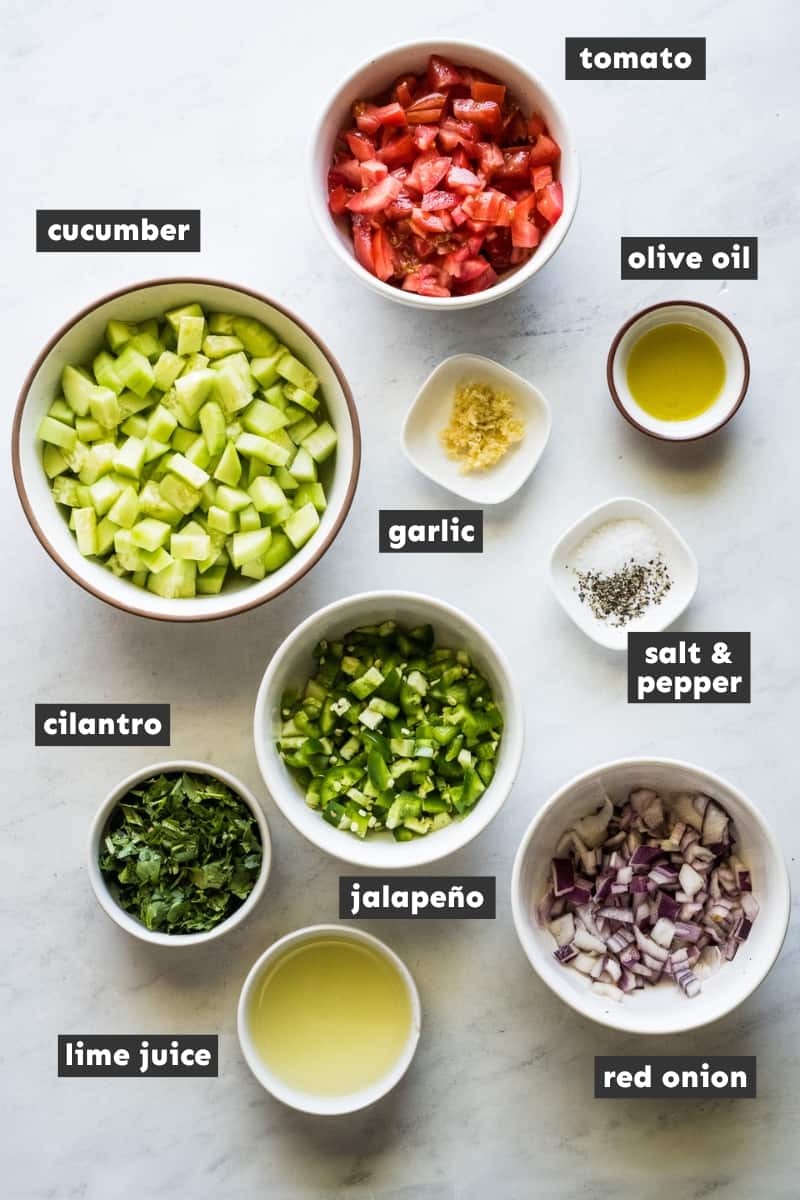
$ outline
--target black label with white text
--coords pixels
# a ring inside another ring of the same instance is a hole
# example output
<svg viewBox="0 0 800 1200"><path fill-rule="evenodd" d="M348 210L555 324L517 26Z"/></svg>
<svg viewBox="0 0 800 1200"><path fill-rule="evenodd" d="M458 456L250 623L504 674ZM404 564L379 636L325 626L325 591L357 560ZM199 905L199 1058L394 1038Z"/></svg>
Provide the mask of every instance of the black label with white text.
<svg viewBox="0 0 800 1200"><path fill-rule="evenodd" d="M135 704L127 705L105 704L35 704L35 746L170 746L170 706L166 704Z"/></svg>
<svg viewBox="0 0 800 1200"><path fill-rule="evenodd" d="M379 553L483 553L483 510L379 510Z"/></svg>
<svg viewBox="0 0 800 1200"><path fill-rule="evenodd" d="M749 703L751 696L750 632L681 634L630 632L628 636L628 703Z"/></svg>
<svg viewBox="0 0 800 1200"><path fill-rule="evenodd" d="M754 237L621 237L621 278L626 280L639 279L697 279L701 280L730 279L758 279L758 239Z"/></svg>
<svg viewBox="0 0 800 1200"><path fill-rule="evenodd" d="M201 248L201 210L81 210L36 210L36 248L37 252L184 251L198 252Z"/></svg>
<svg viewBox="0 0 800 1200"><path fill-rule="evenodd" d="M58 1035L58 1077L218 1077L218 1035L75 1035Z"/></svg>
<svg viewBox="0 0 800 1200"><path fill-rule="evenodd" d="M706 38L586 38L566 37L565 42L565 79L570 80L601 79L621 80L626 79L675 79L704 80L706 76Z"/></svg>
<svg viewBox="0 0 800 1200"><path fill-rule="evenodd" d="M378 875L365 877L341 877L339 883L339 919L404 919L411 918L434 919L449 918L472 919L496 919L496 877L465 877L389 876Z"/></svg>
<svg viewBox="0 0 800 1200"><path fill-rule="evenodd" d="M646 1098L707 1099L711 1097L756 1098L756 1057L717 1055L713 1056L595 1056L594 1097L628 1099L636 1097Z"/></svg>

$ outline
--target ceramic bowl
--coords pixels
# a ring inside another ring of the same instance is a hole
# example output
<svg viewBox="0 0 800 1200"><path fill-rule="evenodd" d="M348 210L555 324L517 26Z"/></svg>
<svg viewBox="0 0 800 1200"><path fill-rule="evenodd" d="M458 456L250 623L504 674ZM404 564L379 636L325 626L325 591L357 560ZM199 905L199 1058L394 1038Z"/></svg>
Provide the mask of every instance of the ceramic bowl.
<svg viewBox="0 0 800 1200"><path fill-rule="evenodd" d="M272 656L259 688L254 715L254 736L257 759L266 787L279 809L295 828L313 844L338 859L363 867L385 870L411 869L439 860L462 848L486 828L508 797L519 769L524 739L523 704L504 655L486 631L464 613L440 600L409 592L378 591L351 596L327 606L300 624ZM490 684L505 721L494 777L471 812L442 829L406 842L397 842L388 830L362 839L332 826L306 804L301 788L277 752L276 739L280 730L280 698L287 688L303 685L313 671L312 649L322 638L337 639L358 626L377 623L390 618L411 627L428 622L433 626L437 644L465 649Z"/></svg>
<svg viewBox="0 0 800 1200"><path fill-rule="evenodd" d="M464 40L431 40L398 45L372 57L347 76L324 107L312 135L309 160L309 192L313 214L326 242L350 272L381 296L412 307L432 310L470 308L504 297L534 276L553 256L566 237L575 214L579 191L579 167L574 141L565 116L552 91L531 69L502 52ZM530 260L504 274L494 286L479 293L458 297L424 297L381 282L355 260L347 218L334 218L328 209L327 176L337 135L351 123L353 102L380 94L405 72L423 73L432 52L458 63L488 72L506 84L517 99L524 113L539 112L562 151L558 176L564 192L564 211L555 226L546 233Z"/></svg>
<svg viewBox="0 0 800 1200"><path fill-rule="evenodd" d="M790 913L790 891L788 875L778 840L761 812L741 791L712 772L685 762L663 758L631 758L600 765L575 777L551 797L532 820L520 843L513 867L511 896L514 924L525 954L542 981L575 1011L602 1025L633 1034L682 1034L729 1014L759 986L775 962L784 940ZM761 908L748 940L742 943L736 957L703 982L700 994L689 1000L669 981L637 991L619 1002L596 994L585 976L560 964L554 957L555 941L548 930L537 925L534 908L547 890L552 856L559 838L577 819L597 809L602 788L615 801L623 801L636 786L650 786L666 799L680 792L702 792L720 803L732 818L736 829L739 854L752 873L753 892Z"/></svg>
<svg viewBox="0 0 800 1200"><path fill-rule="evenodd" d="M551 417L549 405L540 391L516 373L486 357L469 354L460 354L448 358L438 365L421 387L405 419L402 435L404 451L414 466L434 482L454 493L477 504L492 505L508 500L527 480L541 457L550 435ZM524 421L525 435L522 441L514 445L496 465L486 470L462 474L459 463L449 458L441 444L440 433L448 425L457 387L463 382L486 383L513 396L515 413Z"/></svg>
<svg viewBox="0 0 800 1200"><path fill-rule="evenodd" d="M208 763L188 760L177 760L153 764L135 771L113 788L98 810L92 823L88 851L88 868L90 881L99 904L110 918L123 930L142 941L157 945L178 948L196 946L219 938L241 924L252 912L262 897L270 874L272 854L269 825L258 801L248 788L227 771ZM241 798L254 815L260 834L262 846L262 863L259 875L247 899L232 914L209 931L187 934L172 934L151 930L120 906L113 893L113 886L107 882L99 866L99 857L107 823L114 809L132 788L142 781L161 774L184 772L212 776L226 785Z"/></svg>
<svg viewBox="0 0 800 1200"><path fill-rule="evenodd" d="M672 301L651 306L634 315L621 327L610 348L607 364L607 381L615 405L630 424L648 436L667 441L691 441L705 437L721 428L732 418L742 404L748 387L750 371L748 351L741 335L730 319L716 309L695 301ZM648 414L633 398L627 380L628 363L632 349L642 336L658 326L672 323L687 324L703 331L713 339L722 354L725 364L725 381L718 397L705 412L689 420L665 421Z"/></svg>
<svg viewBox="0 0 800 1200"><path fill-rule="evenodd" d="M421 1008L419 995L414 979L403 961L381 940L358 928L336 924L323 924L297 930L276 941L258 959L249 972L242 989L238 1007L237 1026L240 1045L247 1064L258 1082L277 1099L298 1110L315 1115L339 1115L360 1110L374 1103L395 1087L406 1072L415 1054L421 1030ZM405 986L411 1008L411 1025L403 1050L390 1070L371 1085L358 1091L338 1096L319 1095L299 1090L289 1085L266 1064L252 1037L250 1011L253 1001L269 970L285 954L307 942L321 938L337 938L366 946L386 959Z"/></svg>
<svg viewBox="0 0 800 1200"><path fill-rule="evenodd" d="M151 281L127 287L101 298L70 319L48 342L33 365L21 392L14 420L12 439L13 468L18 492L28 521L45 550L62 570L93 595L126 612L162 620L199 621L239 614L279 595L305 575L330 547L346 518L356 488L360 463L360 429L352 394L340 367L320 339L299 319L275 301L238 285L193 278L177 278ZM52 499L36 437L37 426L60 389L60 377L64 365L88 362L102 345L108 319L138 322L190 301L197 301L208 311L227 311L260 319L317 374L330 419L338 434L337 452L324 465L321 473L329 503L316 534L283 566L257 583L236 575L219 594L173 599L160 597L114 574L97 560L82 557L61 509Z"/></svg>
<svg viewBox="0 0 800 1200"><path fill-rule="evenodd" d="M563 534L550 553L549 581L554 594L564 610L584 633L598 643L610 649L620 651L627 649L628 632L653 632L665 629L679 618L689 605L697 589L699 577L698 564L693 552L674 526L651 505L632 497L619 497L598 506L584 515ZM589 606L580 600L574 588L575 578L572 570L577 550L588 535L610 521L638 519L651 527L661 547L673 584L660 604L652 606L640 617L632 620L622 628L613 627L594 616Z"/></svg>

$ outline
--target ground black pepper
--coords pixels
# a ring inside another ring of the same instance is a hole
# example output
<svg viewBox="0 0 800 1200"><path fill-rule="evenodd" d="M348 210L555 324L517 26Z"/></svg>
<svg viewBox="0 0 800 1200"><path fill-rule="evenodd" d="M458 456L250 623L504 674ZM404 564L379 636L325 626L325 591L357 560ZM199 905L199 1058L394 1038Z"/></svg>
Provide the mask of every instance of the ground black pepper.
<svg viewBox="0 0 800 1200"><path fill-rule="evenodd" d="M622 628L636 618L643 616L648 608L661 602L672 587L672 581L665 561L660 554L643 563L630 558L622 568L611 574L602 574L597 571L574 571L578 582L573 586L580 600L589 606L595 617L606 622L613 627Z"/></svg>

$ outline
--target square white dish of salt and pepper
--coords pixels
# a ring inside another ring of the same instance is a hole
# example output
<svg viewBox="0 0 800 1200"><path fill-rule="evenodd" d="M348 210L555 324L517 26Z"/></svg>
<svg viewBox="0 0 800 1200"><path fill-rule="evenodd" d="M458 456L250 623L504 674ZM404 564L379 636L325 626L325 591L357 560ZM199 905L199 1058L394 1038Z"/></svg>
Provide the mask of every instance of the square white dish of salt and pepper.
<svg viewBox="0 0 800 1200"><path fill-rule="evenodd" d="M693 552L672 524L652 506L635 498L619 496L591 510L567 530L554 547L550 560L550 583L557 600L580 629L592 639L612 650L626 650L628 632L654 632L664 630L681 616L693 598L698 585L698 564Z"/></svg>

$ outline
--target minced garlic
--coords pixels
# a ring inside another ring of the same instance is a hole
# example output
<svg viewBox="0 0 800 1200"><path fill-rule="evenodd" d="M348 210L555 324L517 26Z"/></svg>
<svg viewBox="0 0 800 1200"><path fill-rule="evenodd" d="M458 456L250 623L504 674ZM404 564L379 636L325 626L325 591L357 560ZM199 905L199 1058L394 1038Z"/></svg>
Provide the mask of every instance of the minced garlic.
<svg viewBox="0 0 800 1200"><path fill-rule="evenodd" d="M525 432L523 421L513 415L513 403L510 394L496 390L490 385L464 381L457 389L449 424L440 435L442 444L449 457L461 462L461 474L486 469L496 464L507 452L512 445L522 440Z"/></svg>

